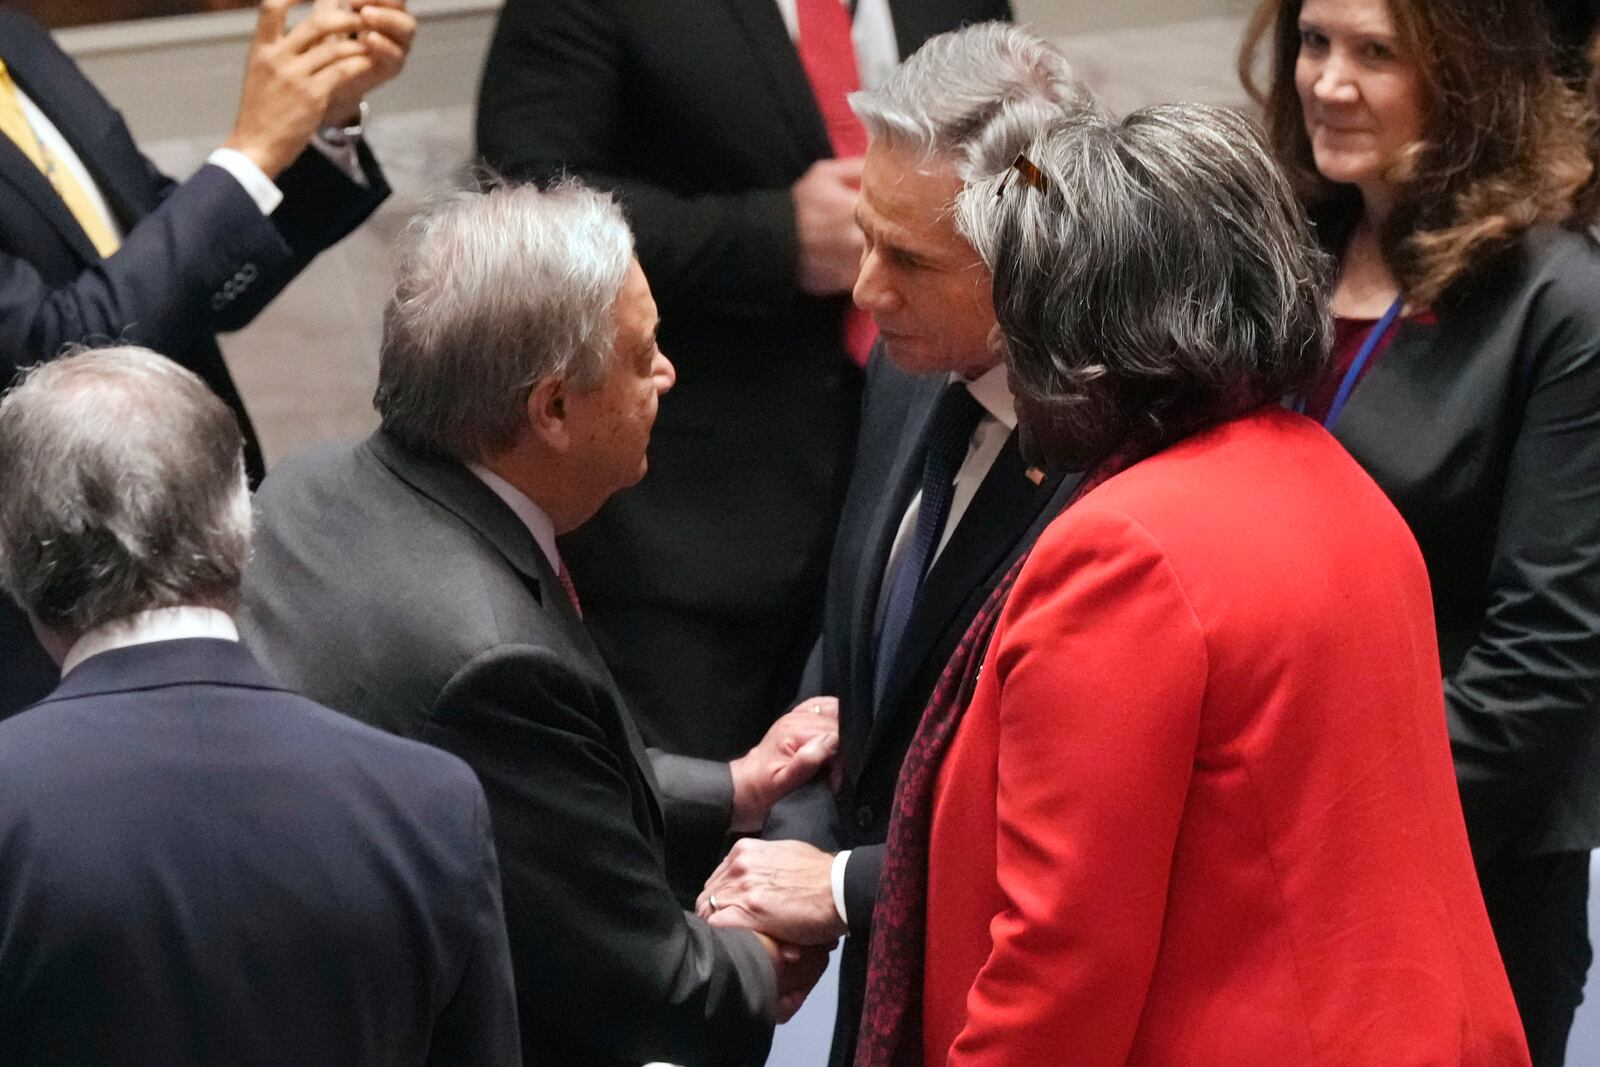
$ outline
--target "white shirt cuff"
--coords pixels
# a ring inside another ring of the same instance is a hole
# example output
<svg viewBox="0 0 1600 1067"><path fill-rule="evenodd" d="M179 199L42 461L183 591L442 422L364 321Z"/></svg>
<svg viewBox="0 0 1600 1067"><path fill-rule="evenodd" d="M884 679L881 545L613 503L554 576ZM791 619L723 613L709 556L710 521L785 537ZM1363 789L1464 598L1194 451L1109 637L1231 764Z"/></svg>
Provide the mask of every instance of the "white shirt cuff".
<svg viewBox="0 0 1600 1067"><path fill-rule="evenodd" d="M227 148L218 148L208 156L206 162L228 171L240 184L264 216L270 216L283 201L283 193L265 173L241 152Z"/></svg>
<svg viewBox="0 0 1600 1067"><path fill-rule="evenodd" d="M840 921L848 927L848 919L845 898L845 873L848 860L851 853L849 849L836 854L833 860L830 878L833 901Z"/></svg>

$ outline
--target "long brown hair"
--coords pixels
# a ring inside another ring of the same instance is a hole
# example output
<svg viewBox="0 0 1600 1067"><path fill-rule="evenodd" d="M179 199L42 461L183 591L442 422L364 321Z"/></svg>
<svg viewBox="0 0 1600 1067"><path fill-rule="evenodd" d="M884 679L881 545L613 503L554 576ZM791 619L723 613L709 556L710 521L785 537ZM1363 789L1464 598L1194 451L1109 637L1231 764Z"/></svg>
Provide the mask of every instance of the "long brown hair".
<svg viewBox="0 0 1600 1067"><path fill-rule="evenodd" d="M1386 262L1410 300L1428 305L1535 224L1587 226L1593 198L1584 194L1595 172L1593 143L1596 119L1593 105L1556 76L1544 5L1531 0L1386 0L1403 50L1419 66L1430 120L1426 136L1403 158L1395 176L1397 201L1379 236ZM1238 71L1247 90L1263 109L1268 135L1279 160L1311 214L1334 235L1349 229L1361 204L1354 187L1330 182L1317 172L1295 82L1302 0L1265 0L1251 18L1241 51ZM1255 80L1257 55L1270 39L1269 82L1264 91Z"/></svg>

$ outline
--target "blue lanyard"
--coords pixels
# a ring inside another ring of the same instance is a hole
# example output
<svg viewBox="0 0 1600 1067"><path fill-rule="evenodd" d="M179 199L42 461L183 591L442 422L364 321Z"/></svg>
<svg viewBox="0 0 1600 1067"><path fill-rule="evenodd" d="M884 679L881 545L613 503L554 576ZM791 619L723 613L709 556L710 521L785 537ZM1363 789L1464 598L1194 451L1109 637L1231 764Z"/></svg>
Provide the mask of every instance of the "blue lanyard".
<svg viewBox="0 0 1600 1067"><path fill-rule="evenodd" d="M1404 304L1403 293L1392 304L1371 330L1343 378L1323 422L1325 428L1332 430L1349 398L1364 367L1401 312ZM1297 410L1304 414L1306 405L1303 397L1296 405Z"/></svg>

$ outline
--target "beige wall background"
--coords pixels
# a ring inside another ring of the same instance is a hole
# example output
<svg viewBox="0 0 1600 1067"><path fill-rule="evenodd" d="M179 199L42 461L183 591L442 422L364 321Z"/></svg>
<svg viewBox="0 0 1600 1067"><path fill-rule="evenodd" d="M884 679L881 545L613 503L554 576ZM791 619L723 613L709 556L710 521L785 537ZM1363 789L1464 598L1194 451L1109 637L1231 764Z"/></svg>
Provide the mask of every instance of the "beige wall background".
<svg viewBox="0 0 1600 1067"><path fill-rule="evenodd" d="M1083 0L1012 0L1018 18L1053 36L1100 32L1124 28L1203 19L1216 16L1246 14L1253 5L1249 0L1122 0L1112 3Z"/></svg>
<svg viewBox="0 0 1600 1067"><path fill-rule="evenodd" d="M239 11L157 18L58 31L58 38L103 90L122 110L142 143L226 133L236 106L240 65L253 23L253 12ZM470 105L499 0L410 0L423 26L406 76L376 95L373 106L387 114ZM1026 0L1013 0L1018 16L1054 38L1088 38L1089 44L1139 28L1236 17L1249 10L1250 0ZM1208 36L1200 33L1191 58L1196 67L1214 67Z"/></svg>

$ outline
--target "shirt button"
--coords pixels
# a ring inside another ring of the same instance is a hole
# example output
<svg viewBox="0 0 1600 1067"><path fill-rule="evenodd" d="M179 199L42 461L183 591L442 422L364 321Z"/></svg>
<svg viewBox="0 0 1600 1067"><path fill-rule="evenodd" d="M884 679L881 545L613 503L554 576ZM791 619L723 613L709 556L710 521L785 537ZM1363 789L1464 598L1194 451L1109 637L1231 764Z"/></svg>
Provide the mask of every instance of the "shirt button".
<svg viewBox="0 0 1600 1067"><path fill-rule="evenodd" d="M869 805L861 805L856 809L855 816L855 820L858 827L863 830L870 828L874 820L874 814Z"/></svg>

